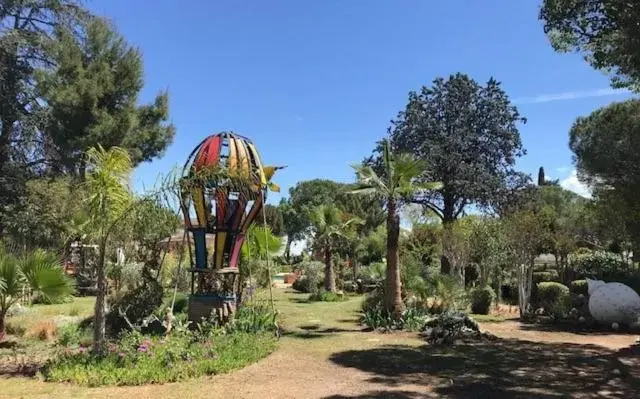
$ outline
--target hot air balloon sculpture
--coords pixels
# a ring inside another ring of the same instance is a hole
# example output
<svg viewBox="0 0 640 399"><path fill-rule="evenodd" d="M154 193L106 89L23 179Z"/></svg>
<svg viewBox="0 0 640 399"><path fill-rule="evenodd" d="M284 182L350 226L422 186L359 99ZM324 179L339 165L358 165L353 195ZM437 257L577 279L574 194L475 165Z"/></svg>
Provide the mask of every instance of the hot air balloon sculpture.
<svg viewBox="0 0 640 399"><path fill-rule="evenodd" d="M189 255L191 263L191 295L189 299L189 320L200 321L202 317L209 318L214 311L220 320L226 320L233 315L237 306L240 281L238 264L241 251L249 225L258 217L266 199L267 190L280 191L277 186L269 181L279 167L263 166L259 153L251 140L231 132L223 132L207 137L192 151L185 164L181 181L181 204L188 241Z"/></svg>

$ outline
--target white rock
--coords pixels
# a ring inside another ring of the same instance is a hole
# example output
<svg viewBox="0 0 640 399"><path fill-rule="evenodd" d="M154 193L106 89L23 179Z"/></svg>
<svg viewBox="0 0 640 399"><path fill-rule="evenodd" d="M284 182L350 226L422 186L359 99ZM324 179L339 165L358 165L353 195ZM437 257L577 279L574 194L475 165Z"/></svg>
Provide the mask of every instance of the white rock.
<svg viewBox="0 0 640 399"><path fill-rule="evenodd" d="M640 296L631 288L624 284L615 282L609 283L587 279L589 294L590 294L588 307L593 318L602 323L618 323L629 324L635 321L635 316L640 308Z"/></svg>

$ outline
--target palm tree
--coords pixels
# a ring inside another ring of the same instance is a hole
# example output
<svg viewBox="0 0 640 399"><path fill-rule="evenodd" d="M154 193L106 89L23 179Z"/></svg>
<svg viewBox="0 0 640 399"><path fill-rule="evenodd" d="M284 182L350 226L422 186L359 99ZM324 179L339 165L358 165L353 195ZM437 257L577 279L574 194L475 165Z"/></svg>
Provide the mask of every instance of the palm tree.
<svg viewBox="0 0 640 399"><path fill-rule="evenodd" d="M333 251L342 239L347 239L353 234L353 227L357 224L362 223L356 218L350 218L334 205L320 205L312 210L311 219L315 228L314 241L315 246L322 251L324 257L325 267L325 276L324 287L326 291L336 292L335 272L333 267L332 256Z"/></svg>
<svg viewBox="0 0 640 399"><path fill-rule="evenodd" d="M5 337L5 317L10 307L26 296L31 297L37 296L45 300L52 301L69 296L73 291L73 282L64 274L61 264L61 260L51 253L39 250L20 258L4 252L0 247L0 342Z"/></svg>
<svg viewBox="0 0 640 399"><path fill-rule="evenodd" d="M433 183L419 184L414 180L425 171L425 164L408 154L392 154L386 139L382 143L382 161L383 173L380 177L371 166L363 165L354 166L358 180L358 185L351 193L366 195L374 195L385 199L387 215L387 257L385 303L386 310L395 318L399 318L404 310L404 306L401 295L401 278L399 266L399 255L398 250L399 246L400 224L399 209L405 201L409 200L421 192L440 189L441 183Z"/></svg>
<svg viewBox="0 0 640 399"><path fill-rule="evenodd" d="M85 182L85 187L89 196L88 203L89 225L98 244L98 258L96 269L98 290L95 305L94 338L93 347L96 352L101 351L104 345L106 313L105 305L107 293L107 281L105 269L105 261L107 241L116 224L121 220L132 207L133 198L129 189L129 178L132 168L131 160L127 151L118 147L113 147L107 150L100 146L90 149L87 153L87 158L90 169Z"/></svg>

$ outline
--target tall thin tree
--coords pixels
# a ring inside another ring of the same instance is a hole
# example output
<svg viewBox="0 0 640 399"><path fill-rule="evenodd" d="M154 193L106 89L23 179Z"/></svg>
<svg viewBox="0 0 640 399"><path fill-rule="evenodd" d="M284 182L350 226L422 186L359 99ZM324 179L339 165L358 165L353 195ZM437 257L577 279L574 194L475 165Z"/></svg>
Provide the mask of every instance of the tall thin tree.
<svg viewBox="0 0 640 399"><path fill-rule="evenodd" d="M382 154L383 174L378 175L371 166L363 165L354 166L358 180L358 185L351 193L366 195L373 195L384 198L386 203L387 219L387 259L385 301L385 307L393 317L400 318L404 309L401 295L402 287L399 260L399 252L400 220L399 211L404 202L409 201L418 194L439 189L442 184L437 182L417 183L417 178L421 176L425 169L424 163L408 154L392 154L388 141L384 140L382 144Z"/></svg>

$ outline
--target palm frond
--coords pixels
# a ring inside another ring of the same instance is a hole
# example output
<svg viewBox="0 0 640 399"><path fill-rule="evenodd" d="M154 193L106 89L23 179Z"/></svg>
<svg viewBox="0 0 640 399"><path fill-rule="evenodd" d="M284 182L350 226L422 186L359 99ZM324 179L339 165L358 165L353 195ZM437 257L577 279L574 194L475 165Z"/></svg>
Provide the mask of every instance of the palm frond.
<svg viewBox="0 0 640 399"><path fill-rule="evenodd" d="M23 276L28 287L34 292L41 295L49 300L55 300L72 294L74 287L72 280L64 274L61 264L61 259L56 255L43 250L37 250L22 258L19 263Z"/></svg>
<svg viewBox="0 0 640 399"><path fill-rule="evenodd" d="M2 281L2 285L0 295L5 298L9 297L17 299L22 293L22 289L24 285L24 277L19 265L18 260L15 256L4 253L0 255L0 280Z"/></svg>

